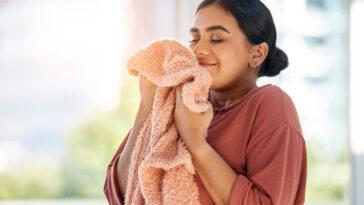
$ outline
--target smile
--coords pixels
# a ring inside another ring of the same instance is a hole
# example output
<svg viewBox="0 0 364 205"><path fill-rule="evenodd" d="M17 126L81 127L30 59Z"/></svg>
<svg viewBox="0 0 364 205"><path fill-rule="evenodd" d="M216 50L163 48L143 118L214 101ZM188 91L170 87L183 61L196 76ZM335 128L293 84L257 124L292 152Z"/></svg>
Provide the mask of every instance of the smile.
<svg viewBox="0 0 364 205"><path fill-rule="evenodd" d="M211 67L216 65L218 64L199 64L200 66L205 67Z"/></svg>

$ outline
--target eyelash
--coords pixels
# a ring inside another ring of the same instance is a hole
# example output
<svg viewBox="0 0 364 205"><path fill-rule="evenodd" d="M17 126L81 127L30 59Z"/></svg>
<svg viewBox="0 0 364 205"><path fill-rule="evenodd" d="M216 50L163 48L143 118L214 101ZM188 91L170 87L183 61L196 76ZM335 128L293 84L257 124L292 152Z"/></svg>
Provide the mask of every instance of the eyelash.
<svg viewBox="0 0 364 205"><path fill-rule="evenodd" d="M216 43L220 43L224 40L213 40L212 38L211 42ZM197 40L191 40L188 42L193 43L199 41Z"/></svg>

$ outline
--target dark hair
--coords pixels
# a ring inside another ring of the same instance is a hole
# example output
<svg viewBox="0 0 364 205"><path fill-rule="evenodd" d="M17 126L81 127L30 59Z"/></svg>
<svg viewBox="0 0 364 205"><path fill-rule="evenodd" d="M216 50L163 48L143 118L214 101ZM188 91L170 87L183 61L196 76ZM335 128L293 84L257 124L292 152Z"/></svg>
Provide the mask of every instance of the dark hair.
<svg viewBox="0 0 364 205"><path fill-rule="evenodd" d="M218 4L223 8L231 13L236 19L242 32L245 34L249 42L255 45L265 42L268 44L269 50L267 56L262 65L258 73L258 77L265 76L271 77L277 75L284 69L288 66L288 58L285 52L280 49L276 46L276 30L274 22L271 13L267 7L259 0L203 0L197 8L196 13L202 8L212 4Z"/></svg>

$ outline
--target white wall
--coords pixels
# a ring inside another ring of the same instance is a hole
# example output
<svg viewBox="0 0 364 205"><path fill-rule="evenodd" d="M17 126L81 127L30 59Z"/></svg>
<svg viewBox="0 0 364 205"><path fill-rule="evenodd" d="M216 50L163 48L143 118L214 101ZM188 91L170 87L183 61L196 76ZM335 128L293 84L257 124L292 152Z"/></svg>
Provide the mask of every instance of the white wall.
<svg viewBox="0 0 364 205"><path fill-rule="evenodd" d="M352 171L351 183L352 195L352 204L356 205L360 205L364 204L364 132L363 127L364 105L364 79L364 51L363 53L364 46L364 0L355 0L351 3L350 26L350 98L350 120L351 142L352 164L351 163Z"/></svg>

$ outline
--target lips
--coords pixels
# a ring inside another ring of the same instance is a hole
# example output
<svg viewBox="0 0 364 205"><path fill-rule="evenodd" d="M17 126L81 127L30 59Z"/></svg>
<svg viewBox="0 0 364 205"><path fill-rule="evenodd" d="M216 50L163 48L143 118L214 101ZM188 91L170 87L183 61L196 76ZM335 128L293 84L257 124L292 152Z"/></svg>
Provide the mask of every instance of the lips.
<svg viewBox="0 0 364 205"><path fill-rule="evenodd" d="M211 67L216 65L218 64L214 61L204 58L199 58L197 59L198 61L200 66L203 67Z"/></svg>
<svg viewBox="0 0 364 205"><path fill-rule="evenodd" d="M199 63L199 65L203 67L207 67L217 65L215 64L205 64Z"/></svg>

